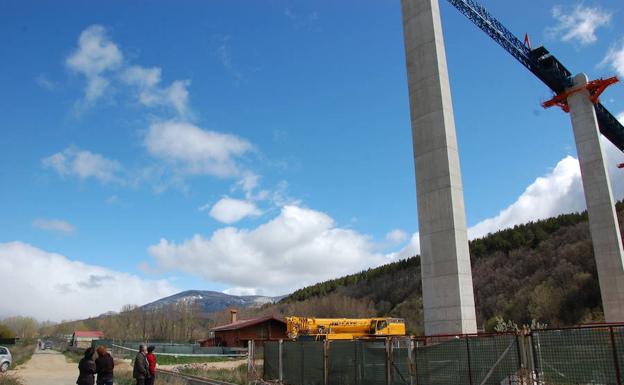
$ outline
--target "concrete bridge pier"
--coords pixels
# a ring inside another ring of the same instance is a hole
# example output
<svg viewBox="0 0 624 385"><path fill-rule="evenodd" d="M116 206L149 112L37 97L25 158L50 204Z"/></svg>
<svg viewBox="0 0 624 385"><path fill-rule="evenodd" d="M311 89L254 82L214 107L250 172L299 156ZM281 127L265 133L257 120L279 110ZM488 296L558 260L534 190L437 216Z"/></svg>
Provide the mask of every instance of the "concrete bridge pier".
<svg viewBox="0 0 624 385"><path fill-rule="evenodd" d="M570 113L576 144L589 219L590 230L598 274L605 317L606 322L624 322L624 255L620 231L604 155L600 141L599 128L593 103L589 99L589 92L585 89L569 96L567 100L570 109ZM589 81L585 73L574 76L574 87L584 86Z"/></svg>
<svg viewBox="0 0 624 385"><path fill-rule="evenodd" d="M426 335L465 333L477 332L470 258L469 253L461 174L452 103L438 0L401 0L403 22L415 167L419 224L425 329Z"/></svg>

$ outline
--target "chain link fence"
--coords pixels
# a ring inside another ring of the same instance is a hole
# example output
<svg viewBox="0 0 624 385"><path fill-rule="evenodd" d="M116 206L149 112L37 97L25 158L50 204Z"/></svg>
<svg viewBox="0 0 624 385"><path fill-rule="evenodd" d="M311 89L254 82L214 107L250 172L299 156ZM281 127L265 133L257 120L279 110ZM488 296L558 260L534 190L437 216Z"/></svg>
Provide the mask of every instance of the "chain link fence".
<svg viewBox="0 0 624 385"><path fill-rule="evenodd" d="M516 385L582 385L589 384L622 385L621 371L624 366L624 324L594 325L574 328L539 330L523 334L510 333L424 337L400 337L384 339L343 341L268 341L264 343L263 369L262 376L265 381L294 385Z"/></svg>
<svg viewBox="0 0 624 385"><path fill-rule="evenodd" d="M624 325L596 325L582 328L557 329L532 332L530 336L533 350L533 357L536 379L541 384L605 384L622 385L621 371L624 366Z"/></svg>

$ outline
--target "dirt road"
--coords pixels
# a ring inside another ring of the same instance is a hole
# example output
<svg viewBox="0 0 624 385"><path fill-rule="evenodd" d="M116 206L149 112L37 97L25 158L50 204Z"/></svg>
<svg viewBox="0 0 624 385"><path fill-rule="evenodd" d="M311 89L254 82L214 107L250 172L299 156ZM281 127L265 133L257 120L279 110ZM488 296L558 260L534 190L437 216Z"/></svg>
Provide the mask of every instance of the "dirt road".
<svg viewBox="0 0 624 385"><path fill-rule="evenodd" d="M25 385L70 385L75 384L78 373L77 364L67 362L65 356L58 352L50 350L41 351L37 350L30 360L17 368L12 372L23 379Z"/></svg>

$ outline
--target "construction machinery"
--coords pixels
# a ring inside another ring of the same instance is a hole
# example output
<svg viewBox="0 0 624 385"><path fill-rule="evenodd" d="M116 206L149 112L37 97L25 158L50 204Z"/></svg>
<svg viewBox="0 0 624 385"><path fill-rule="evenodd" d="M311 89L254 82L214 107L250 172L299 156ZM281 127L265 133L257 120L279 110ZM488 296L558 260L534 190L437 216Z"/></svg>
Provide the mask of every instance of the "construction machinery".
<svg viewBox="0 0 624 385"><path fill-rule="evenodd" d="M396 336L404 336L406 333L404 320L397 318L369 318L357 319L335 318L313 318L292 316L286 317L287 327L287 333L289 338L301 340L346 340L381 337Z"/></svg>
<svg viewBox="0 0 624 385"><path fill-rule="evenodd" d="M542 46L536 48L532 48L527 34L523 43L500 22L495 18L481 5L474 0L446 0L455 8L503 48L554 92L556 96L552 99L542 104L543 107L559 106L568 113L567 98L571 92L572 80L571 73L555 56ZM600 79L590 82L588 86L598 122L600 133L616 146L620 150L624 152L624 126L600 103L598 98L605 88L618 81L616 77L605 79Z"/></svg>

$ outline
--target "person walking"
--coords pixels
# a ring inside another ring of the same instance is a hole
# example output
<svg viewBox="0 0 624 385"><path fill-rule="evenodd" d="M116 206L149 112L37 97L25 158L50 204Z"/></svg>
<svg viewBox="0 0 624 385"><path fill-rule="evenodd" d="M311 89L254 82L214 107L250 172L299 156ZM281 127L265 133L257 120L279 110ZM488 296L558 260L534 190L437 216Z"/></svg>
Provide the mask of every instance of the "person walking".
<svg viewBox="0 0 624 385"><path fill-rule="evenodd" d="M146 385L154 385L156 374L156 358L154 353L153 353L155 350L155 346L149 346L147 349L147 355L146 357L148 361L149 365L150 378L146 381Z"/></svg>
<svg viewBox="0 0 624 385"><path fill-rule="evenodd" d="M114 362L113 358L107 351L106 346L99 346L96 350L98 357L95 361L97 377L96 385L113 385L114 381Z"/></svg>
<svg viewBox="0 0 624 385"><path fill-rule="evenodd" d="M136 380L136 385L146 385L146 380L150 379L149 363L146 356L147 352L145 345L141 344L139 347L139 351L136 356L134 361L133 370L133 376Z"/></svg>
<svg viewBox="0 0 624 385"><path fill-rule="evenodd" d="M96 366L93 360L94 350L91 346L85 350L84 357L80 361L78 367L79 371L79 375L76 384L79 385L95 385L95 380Z"/></svg>

